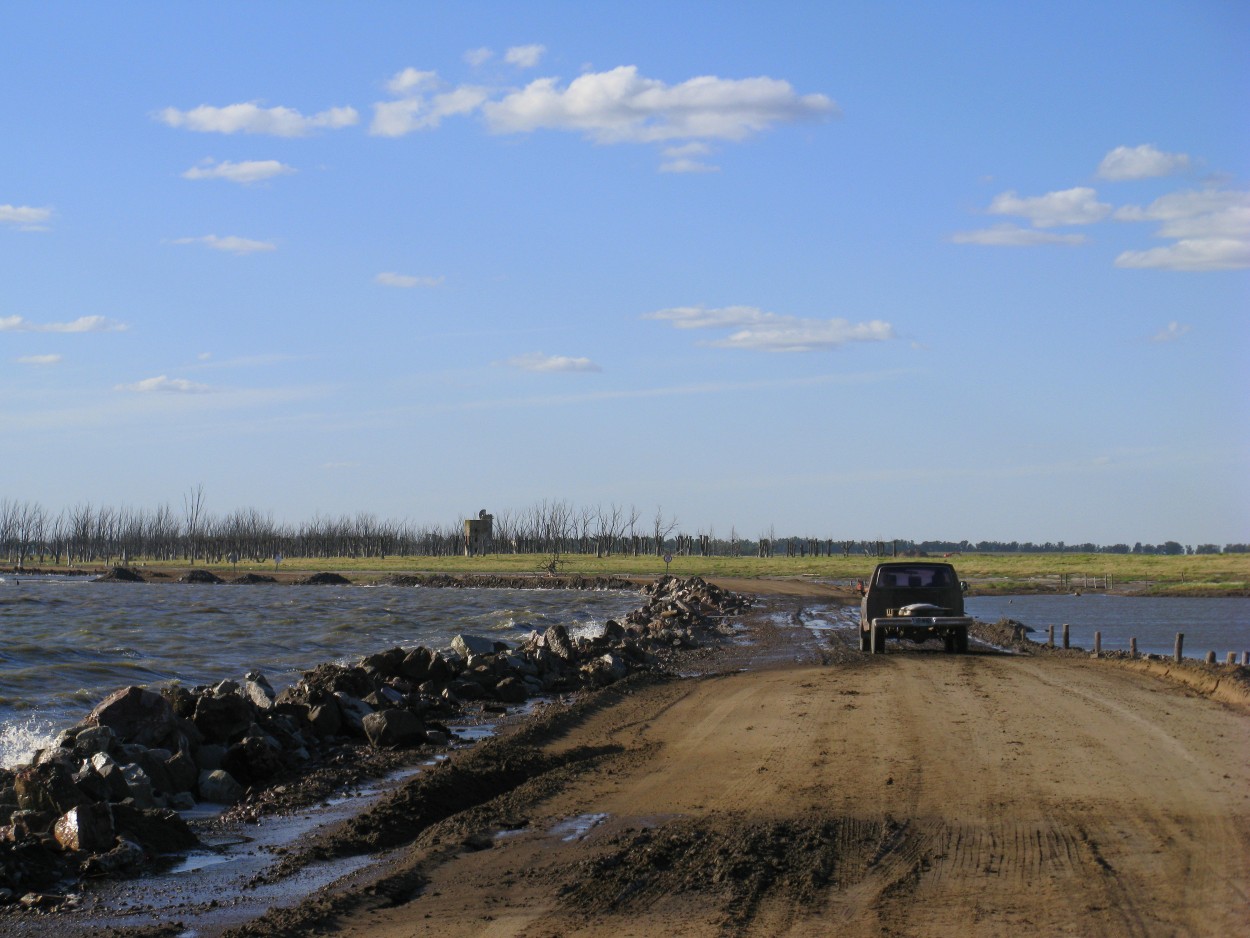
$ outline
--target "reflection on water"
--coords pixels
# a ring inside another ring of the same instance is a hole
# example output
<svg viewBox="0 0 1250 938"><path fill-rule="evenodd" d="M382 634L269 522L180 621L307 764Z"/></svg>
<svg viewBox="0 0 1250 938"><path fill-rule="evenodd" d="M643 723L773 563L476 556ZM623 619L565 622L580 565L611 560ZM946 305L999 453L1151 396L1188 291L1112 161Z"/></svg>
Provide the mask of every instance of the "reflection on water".
<svg viewBox="0 0 1250 938"><path fill-rule="evenodd" d="M1100 631L1104 650L1128 650L1131 638L1137 637L1139 653L1172 654L1176 632L1183 632L1185 656L1200 658L1213 649L1222 661L1227 650L1239 653L1250 648L1250 597L1196 598L1138 597L1100 594L970 597L965 600L966 611L980 620L992 622L1008 617L1038 630L1030 638L1045 642L1047 626L1056 625L1056 642L1060 641L1060 627L1069 623L1072 644L1092 649L1095 631Z"/></svg>

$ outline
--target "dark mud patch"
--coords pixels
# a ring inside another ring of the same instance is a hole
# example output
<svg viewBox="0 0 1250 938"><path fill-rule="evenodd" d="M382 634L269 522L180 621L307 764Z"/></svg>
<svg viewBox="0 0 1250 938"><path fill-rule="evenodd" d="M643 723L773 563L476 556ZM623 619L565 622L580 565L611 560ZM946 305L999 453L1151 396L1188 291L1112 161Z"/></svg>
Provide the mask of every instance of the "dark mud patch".
<svg viewBox="0 0 1250 938"><path fill-rule="evenodd" d="M740 926L750 921L765 898L808 907L824 900L828 889L859 882L891 847L896 827L887 821L834 817L750 823L737 816L714 816L706 819L675 821L663 827L623 832L611 841L607 853L574 866L561 890L563 905L591 916L650 909L667 898L698 893L724 909L731 925Z"/></svg>

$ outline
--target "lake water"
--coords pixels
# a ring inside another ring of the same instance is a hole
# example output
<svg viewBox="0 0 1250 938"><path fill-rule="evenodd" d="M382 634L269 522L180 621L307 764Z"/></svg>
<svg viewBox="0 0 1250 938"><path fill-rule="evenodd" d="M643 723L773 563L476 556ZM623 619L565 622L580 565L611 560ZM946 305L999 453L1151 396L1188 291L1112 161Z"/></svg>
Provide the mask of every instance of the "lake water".
<svg viewBox="0 0 1250 938"><path fill-rule="evenodd" d="M1037 629L1032 639L1045 642L1047 626L1055 625L1055 644L1061 643L1061 624L1069 623L1071 644L1092 650L1095 631L1100 631L1103 650L1129 650L1130 638L1137 637L1139 653L1172 654L1176 632L1184 633L1184 656L1200 659L1213 649L1221 662L1229 650L1237 653L1239 662L1242 650L1250 650L1250 597L1189 598L1139 597L1088 593L1077 595L1041 595L969 597L964 601L967 613L990 623L1006 617Z"/></svg>
<svg viewBox="0 0 1250 938"><path fill-rule="evenodd" d="M349 664L364 655L396 646L445 648L458 632L493 636L515 644L530 631L561 623L573 634L597 634L609 618L619 617L643 603L635 591L592 591L413 588L406 587L150 584L93 583L82 577L5 577L0 585L0 766L19 762L56 732L81 720L109 692L131 684L157 684L175 680L191 686L241 678L249 670L261 670L277 690L297 681L302 672L328 660Z"/></svg>

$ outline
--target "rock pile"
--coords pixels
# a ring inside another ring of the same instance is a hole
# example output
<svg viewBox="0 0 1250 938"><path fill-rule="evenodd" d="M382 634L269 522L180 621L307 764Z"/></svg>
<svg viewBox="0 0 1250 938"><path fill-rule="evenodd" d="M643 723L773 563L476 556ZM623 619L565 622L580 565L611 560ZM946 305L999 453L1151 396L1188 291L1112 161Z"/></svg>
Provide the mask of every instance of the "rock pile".
<svg viewBox="0 0 1250 938"><path fill-rule="evenodd" d="M747 608L749 601L696 579L664 578L646 587L647 603L620 622L609 620L600 636L572 638L561 624L529 635L515 647L487 638L459 634L447 650L394 648L367 656L353 666L323 663L278 694L260 672L212 686L127 687L105 698L82 723L61 733L52 747L39 752L30 765L0 772L0 902L25 901L69 875L136 872L161 854L192 847L197 840L178 812L203 801L230 805L313 766L345 745L387 748L446 745L452 737L444 721L471 702L492 710L539 695L606 686L637 670L656 667L658 650L694 646L710 635L727 631L726 618Z"/></svg>

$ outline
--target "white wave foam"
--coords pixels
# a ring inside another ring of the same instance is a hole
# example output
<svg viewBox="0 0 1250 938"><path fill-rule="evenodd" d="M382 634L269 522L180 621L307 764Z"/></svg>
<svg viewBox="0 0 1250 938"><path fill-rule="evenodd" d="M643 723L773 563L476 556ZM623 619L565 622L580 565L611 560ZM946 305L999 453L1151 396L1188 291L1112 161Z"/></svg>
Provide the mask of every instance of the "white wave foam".
<svg viewBox="0 0 1250 938"><path fill-rule="evenodd" d="M49 748L55 741L56 732L51 721L35 714L19 721L8 721L0 725L0 768L12 768L29 763L37 750Z"/></svg>

